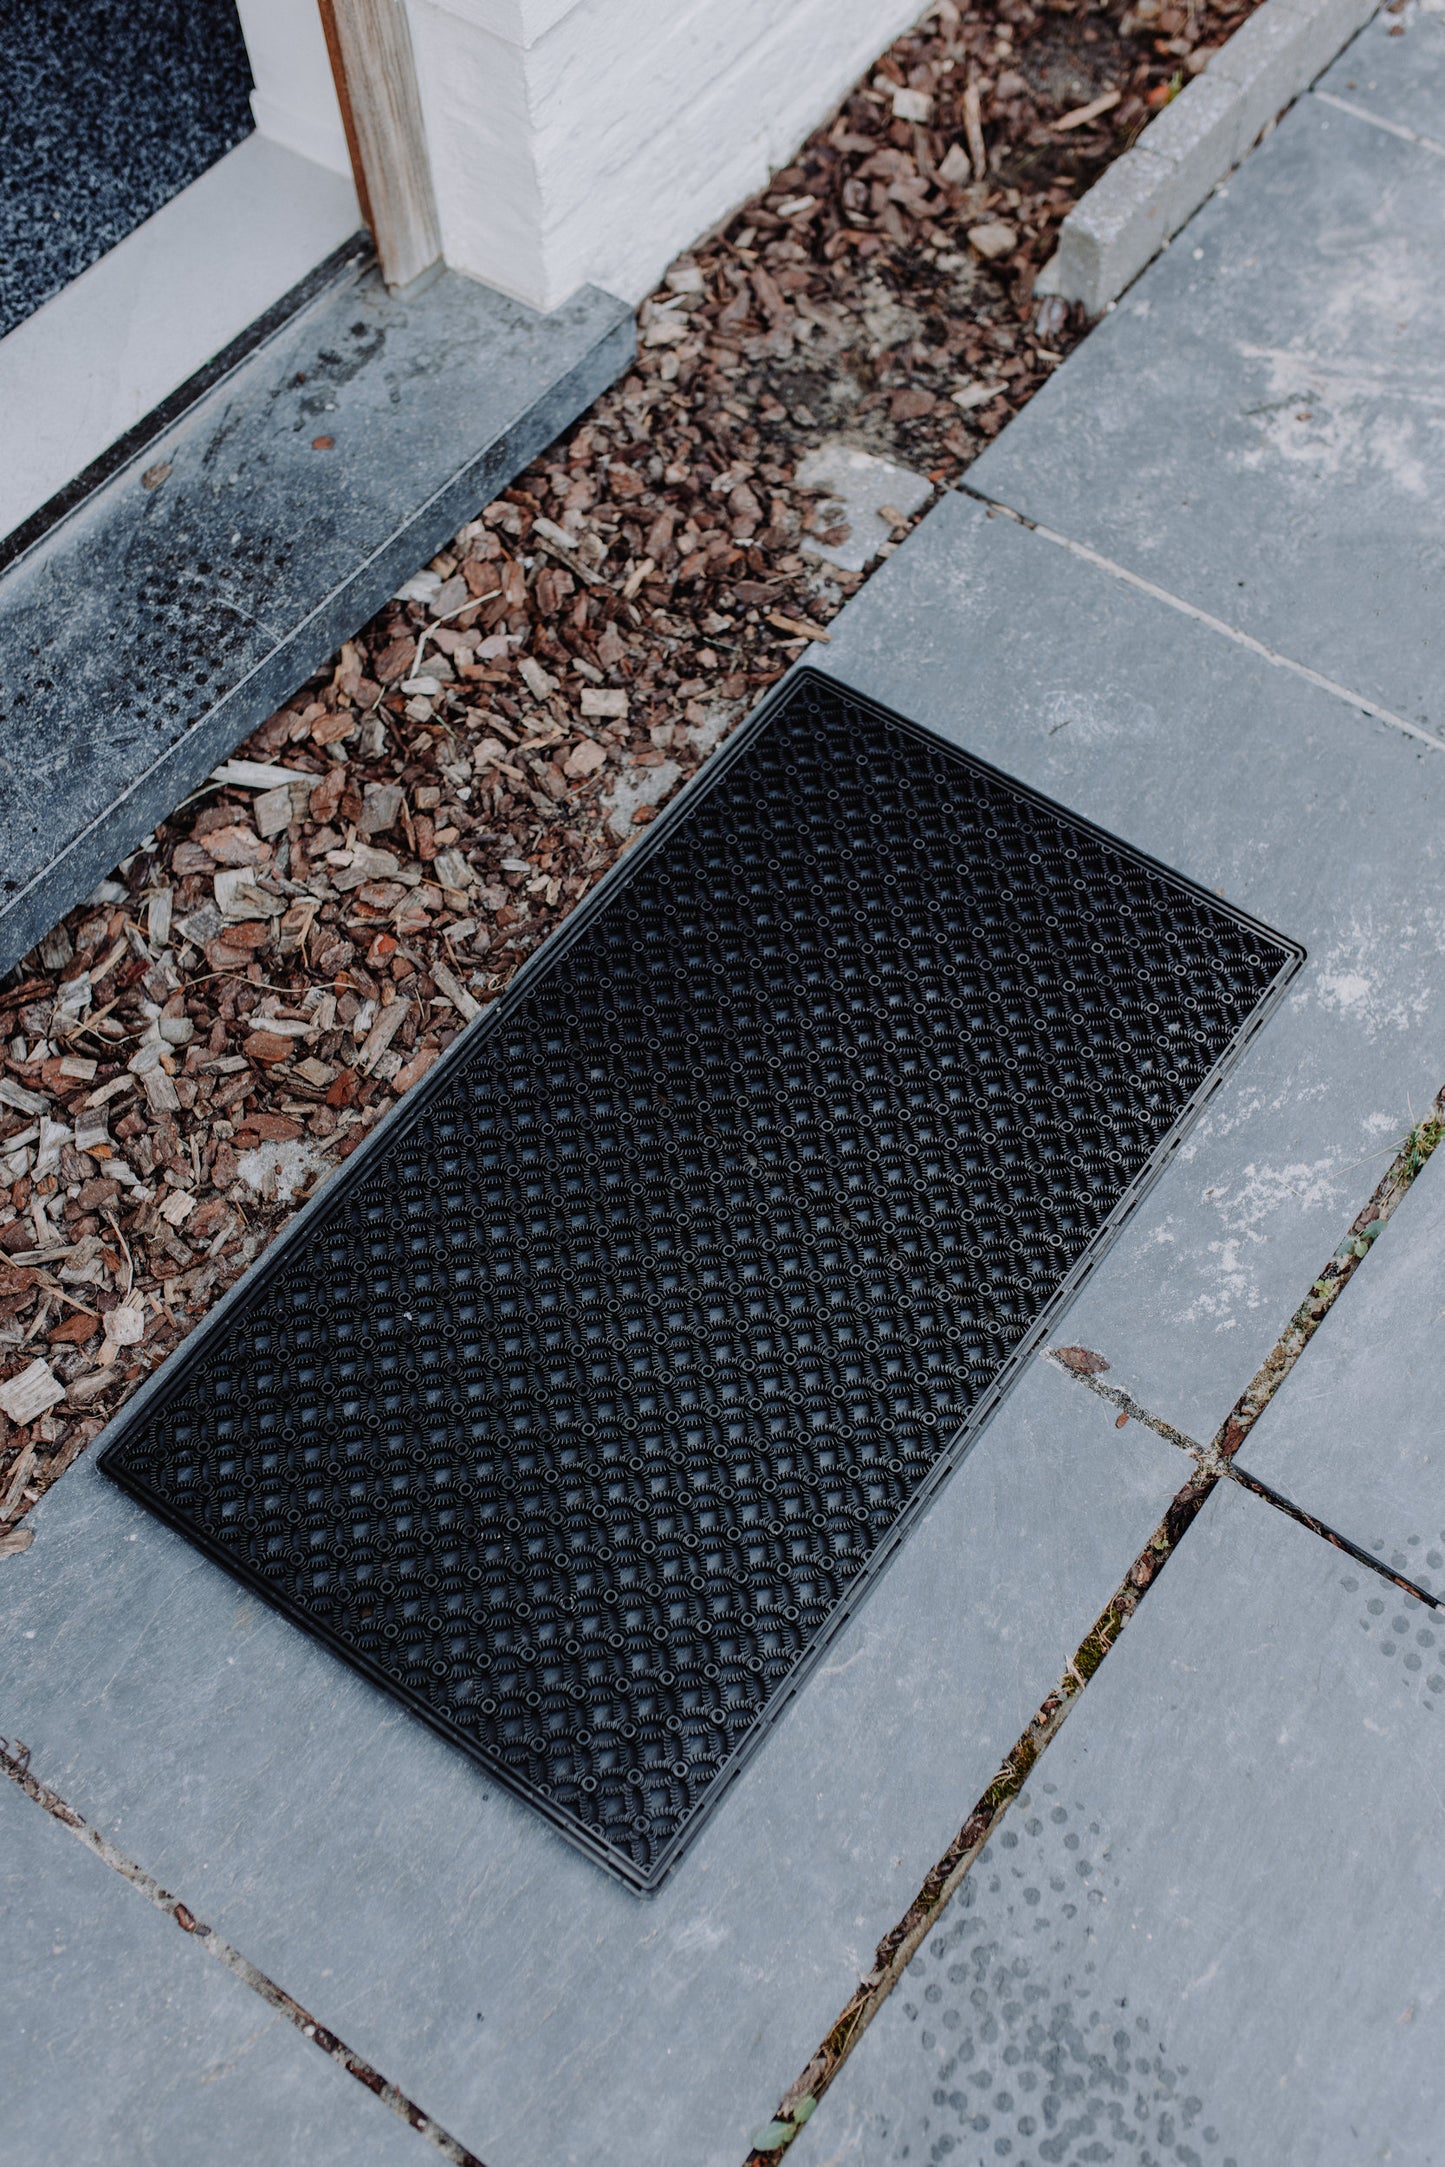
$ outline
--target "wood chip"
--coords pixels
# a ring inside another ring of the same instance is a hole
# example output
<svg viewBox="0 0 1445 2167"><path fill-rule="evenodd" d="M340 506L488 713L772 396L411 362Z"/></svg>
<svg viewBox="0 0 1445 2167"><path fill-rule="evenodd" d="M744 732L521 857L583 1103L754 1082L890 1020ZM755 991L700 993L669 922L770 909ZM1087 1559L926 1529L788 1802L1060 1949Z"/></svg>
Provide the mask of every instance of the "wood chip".
<svg viewBox="0 0 1445 2167"><path fill-rule="evenodd" d="M576 545L563 529L543 516L533 518L533 537L536 542L588 584L605 584L601 576L580 554Z"/></svg>
<svg viewBox="0 0 1445 2167"><path fill-rule="evenodd" d="M159 1113L174 1112L179 1108L180 1100L173 1081L163 1068L157 1066L146 1074L142 1080L146 1099L153 1112Z"/></svg>
<svg viewBox="0 0 1445 2167"><path fill-rule="evenodd" d="M262 840L251 826L236 823L220 829L208 831L205 840L206 853L219 865L236 868L269 864L273 854L269 845Z"/></svg>
<svg viewBox="0 0 1445 2167"><path fill-rule="evenodd" d="M36 1459L36 1445L32 1441L24 1447L9 1473L3 1490L0 1494L0 1522L11 1518L22 1502L25 1487Z"/></svg>
<svg viewBox="0 0 1445 2167"><path fill-rule="evenodd" d="M101 1112L84 1112L77 1118L74 1135L75 1147L78 1152L91 1153L103 1147L108 1150L110 1143L107 1117Z"/></svg>
<svg viewBox="0 0 1445 2167"><path fill-rule="evenodd" d="M259 834L265 839L285 831L292 818L292 790L289 782L265 791L254 800L253 809Z"/></svg>
<svg viewBox="0 0 1445 2167"><path fill-rule="evenodd" d="M423 1046L403 1065L391 1079L391 1089L399 1096L412 1087L439 1057L439 1048Z"/></svg>
<svg viewBox="0 0 1445 2167"><path fill-rule="evenodd" d="M473 877L471 868L459 850L448 848L438 853L433 866L438 881L445 889L463 894L472 885Z"/></svg>
<svg viewBox="0 0 1445 2167"><path fill-rule="evenodd" d="M147 938L151 948L158 951L165 948L170 941L174 895L174 890L168 887L150 896L147 908Z"/></svg>
<svg viewBox="0 0 1445 2167"><path fill-rule="evenodd" d="M401 871L401 860L391 851L358 842L349 853L337 853L347 861L338 866L332 875L333 885L341 892L346 893L369 881L387 880Z"/></svg>
<svg viewBox="0 0 1445 2167"><path fill-rule="evenodd" d="M312 724L311 735L312 741L318 745L324 746L339 742L356 734L358 727L356 720L348 711L343 710L333 715L324 716Z"/></svg>
<svg viewBox="0 0 1445 2167"><path fill-rule="evenodd" d="M438 987L465 1021L470 1022L480 1013L480 1005L462 985L453 972L444 963L436 962L432 965L431 974Z"/></svg>
<svg viewBox="0 0 1445 2167"><path fill-rule="evenodd" d="M571 752L564 764L564 772L575 779L583 779L595 773L607 763L604 749L592 739L583 739Z"/></svg>
<svg viewBox="0 0 1445 2167"><path fill-rule="evenodd" d="M118 1373L113 1367L107 1367L89 1372L71 1382L67 1396L72 1405L87 1406L107 1391L117 1382Z"/></svg>
<svg viewBox="0 0 1445 2167"><path fill-rule="evenodd" d="M363 794L362 810L358 825L359 833L366 836L384 832L392 828L399 816L404 799L403 789L395 783L370 784Z"/></svg>
<svg viewBox="0 0 1445 2167"><path fill-rule="evenodd" d="M770 624L796 637L827 643L832 638L828 631L803 619L793 617L780 612L769 612L767 620Z"/></svg>
<svg viewBox="0 0 1445 2167"><path fill-rule="evenodd" d="M319 1089L324 1088L333 1081L337 1073L335 1065L324 1062L313 1056L309 1056L296 1064L296 1075Z"/></svg>
<svg viewBox="0 0 1445 2167"><path fill-rule="evenodd" d="M23 1087L5 1076L0 1075L0 1103L22 1112L38 1114L48 1110L49 1100Z"/></svg>
<svg viewBox="0 0 1445 2167"><path fill-rule="evenodd" d="M963 411L968 411L991 402L1006 391L1006 385L1002 382L993 384L973 383L962 386L950 395L953 402Z"/></svg>
<svg viewBox="0 0 1445 2167"><path fill-rule="evenodd" d="M107 1104L134 1088L134 1080L127 1073L113 1078L89 1095L85 1103L87 1108L97 1108Z"/></svg>
<svg viewBox="0 0 1445 2167"><path fill-rule="evenodd" d="M110 1312L105 1319L105 1336L108 1343L116 1348L138 1344L144 1338L145 1326L144 1296L136 1289L125 1301Z"/></svg>
<svg viewBox="0 0 1445 2167"><path fill-rule="evenodd" d="M1109 1370L1111 1365L1103 1356L1093 1350L1077 1345L1050 1350L1054 1359L1078 1375L1085 1376L1100 1374Z"/></svg>
<svg viewBox="0 0 1445 2167"><path fill-rule="evenodd" d="M1007 221L997 219L982 222L967 229L967 239L971 247L987 261L996 261L1012 253L1018 242L1018 229Z"/></svg>
<svg viewBox="0 0 1445 2167"><path fill-rule="evenodd" d="M926 125L931 118L933 101L930 93L924 90L906 87L895 87L892 91L892 112L894 119Z"/></svg>
<svg viewBox="0 0 1445 2167"><path fill-rule="evenodd" d="M629 697L626 690L584 686L580 696L580 712L585 719L626 719L629 713Z"/></svg>
<svg viewBox="0 0 1445 2167"><path fill-rule="evenodd" d="M243 1050L248 1061L254 1061L266 1065L272 1065L289 1059L294 1049L290 1038L263 1028L251 1033L245 1041Z"/></svg>
<svg viewBox="0 0 1445 2167"><path fill-rule="evenodd" d="M369 1074L373 1072L413 1008L406 999L399 999L382 1009L371 1026L361 1048L357 1063Z"/></svg>
<svg viewBox="0 0 1445 2167"><path fill-rule="evenodd" d="M37 1357L23 1370L0 1385L0 1410L16 1425L28 1424L65 1397L65 1389L54 1376L46 1362Z"/></svg>
<svg viewBox="0 0 1445 2167"><path fill-rule="evenodd" d="M214 884L216 901L224 920L238 922L283 915L286 905L285 899L258 887L249 868L225 868L216 874Z"/></svg>
<svg viewBox="0 0 1445 2167"><path fill-rule="evenodd" d="M1110 111L1121 102L1121 92L1117 89L1110 89L1091 102L1070 111L1053 122L1054 132L1065 132L1088 124Z"/></svg>
<svg viewBox="0 0 1445 2167"><path fill-rule="evenodd" d="M976 78L971 78L966 86L962 103L962 115L974 178L981 182L987 178L987 154L982 125L980 88Z"/></svg>
<svg viewBox="0 0 1445 2167"><path fill-rule="evenodd" d="M230 760L212 772L212 780L219 782L268 792L279 786L287 786L297 779L297 771L278 765L237 758Z"/></svg>

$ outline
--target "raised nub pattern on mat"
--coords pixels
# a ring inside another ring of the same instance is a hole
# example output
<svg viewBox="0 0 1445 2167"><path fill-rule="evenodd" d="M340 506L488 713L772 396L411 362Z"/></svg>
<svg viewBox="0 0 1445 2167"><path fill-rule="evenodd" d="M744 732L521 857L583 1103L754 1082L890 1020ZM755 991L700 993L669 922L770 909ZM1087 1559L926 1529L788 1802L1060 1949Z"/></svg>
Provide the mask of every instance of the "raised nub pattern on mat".
<svg viewBox="0 0 1445 2167"><path fill-rule="evenodd" d="M141 1400L103 1457L107 1470L420 1713L635 1885L660 1879L977 1421L1201 1096L1299 961L1293 946L937 739L813 673L803 673L758 717L434 1073Z"/></svg>

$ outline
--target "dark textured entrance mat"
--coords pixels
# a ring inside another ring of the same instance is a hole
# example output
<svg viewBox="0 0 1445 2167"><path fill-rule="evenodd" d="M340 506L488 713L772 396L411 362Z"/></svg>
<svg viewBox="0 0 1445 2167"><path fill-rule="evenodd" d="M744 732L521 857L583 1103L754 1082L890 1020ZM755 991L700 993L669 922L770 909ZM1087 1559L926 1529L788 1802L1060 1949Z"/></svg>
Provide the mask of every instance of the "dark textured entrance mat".
<svg viewBox="0 0 1445 2167"><path fill-rule="evenodd" d="M754 719L135 1402L101 1456L106 1472L419 1714L636 1887L656 1886L916 1515L1302 959L1297 947L994 771L816 673L802 672Z"/></svg>
<svg viewBox="0 0 1445 2167"><path fill-rule="evenodd" d="M235 0L85 0L79 9L67 0L0 0L0 46L4 69L4 97L0 104L0 336L5 334L203 173L252 131L251 75Z"/></svg>

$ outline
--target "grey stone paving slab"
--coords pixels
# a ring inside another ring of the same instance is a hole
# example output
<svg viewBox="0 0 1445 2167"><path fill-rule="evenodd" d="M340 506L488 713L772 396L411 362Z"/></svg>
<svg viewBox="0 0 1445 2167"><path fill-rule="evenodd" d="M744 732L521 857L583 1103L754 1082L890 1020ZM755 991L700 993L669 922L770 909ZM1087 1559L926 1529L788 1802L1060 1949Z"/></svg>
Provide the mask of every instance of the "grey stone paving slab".
<svg viewBox="0 0 1445 2167"><path fill-rule="evenodd" d="M788 2156L788 2167L949 2161L949 2167L997 2167L997 2161L1256 2167L1271 2161L1428 2167L1439 2158L1445 2092L1445 1850L1439 1841L1445 1770L1445 1633L1439 1617L1249 1494L1224 1484L1209 1503Z"/></svg>
<svg viewBox="0 0 1445 2167"><path fill-rule="evenodd" d="M1441 662L1445 604L1445 187L1431 153L1309 96L1297 105L972 469L969 486L1086 545L1390 710L1445 732Z"/></svg>
<svg viewBox="0 0 1445 2167"><path fill-rule="evenodd" d="M24 2167L240 2167L304 2160L311 2167L422 2167L438 2153L297 2031L8 1781L0 1776L0 1945L3 1949L6 2016L0 2158Z"/></svg>
<svg viewBox="0 0 1445 2167"><path fill-rule="evenodd" d="M1445 1598L1445 1153L1438 1152L1425 1166L1241 1449L1240 1463L1304 1509L1433 1594Z"/></svg>
<svg viewBox="0 0 1445 2167"><path fill-rule="evenodd" d="M401 300L351 262L331 285L130 455L124 466L12 564L0 581L0 972L10 965L193 788L424 561L613 380L633 353L633 316L622 301L588 287L546 317L453 272Z"/></svg>
<svg viewBox="0 0 1445 2167"><path fill-rule="evenodd" d="M943 500L837 621L819 663L1303 942L1306 967L1074 1303L1062 1331L1103 1352L1144 1404L1201 1440L1216 1431L1379 1178L1413 1118L1445 1080L1445 757L1266 662L1004 517L956 496Z"/></svg>
<svg viewBox="0 0 1445 2167"><path fill-rule="evenodd" d="M1377 14L1322 77L1316 87L1395 124L1406 126L1440 144L1445 144L1445 12L1416 0L1409 0L1400 13Z"/></svg>
<svg viewBox="0 0 1445 2167"><path fill-rule="evenodd" d="M35 1544L0 1571L0 1731L27 1739L42 1778L487 2161L489 2167L737 2167L749 2135L814 2050L854 1985L1154 1528L1186 1470L1183 1459L1039 1362L1026 1373L676 1873L651 1900L629 1893L408 1715L243 1591L81 1461L35 1511Z"/></svg>

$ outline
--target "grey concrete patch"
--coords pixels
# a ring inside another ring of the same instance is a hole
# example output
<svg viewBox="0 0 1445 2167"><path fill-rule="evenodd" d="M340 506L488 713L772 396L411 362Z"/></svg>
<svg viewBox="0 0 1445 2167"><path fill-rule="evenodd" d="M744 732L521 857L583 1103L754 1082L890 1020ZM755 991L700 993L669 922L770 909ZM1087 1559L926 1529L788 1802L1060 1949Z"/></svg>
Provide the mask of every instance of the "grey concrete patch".
<svg viewBox="0 0 1445 2167"><path fill-rule="evenodd" d="M636 811L644 805L656 805L670 793L680 778L682 770L676 761L665 759L655 766L634 768L623 774L607 796L608 824L614 834L623 838L631 832Z"/></svg>
<svg viewBox="0 0 1445 2167"><path fill-rule="evenodd" d="M389 297L374 271L356 281L355 266L182 414L6 572L0 586L0 642L8 658L0 698L0 971L10 965L193 788L426 559L613 380L633 352L632 314L616 299L588 288L545 317L454 273L405 300Z"/></svg>
<svg viewBox="0 0 1445 2167"><path fill-rule="evenodd" d="M1246 1440L1238 1463L1317 1518L1432 1594L1445 1598L1445 1337L1445 1152L1437 1152L1421 1172L1313 1339Z"/></svg>
<svg viewBox="0 0 1445 2167"><path fill-rule="evenodd" d="M1061 1334L1106 1353L1118 1381L1155 1413L1204 1442L1262 1362L1411 1123L1445 1078L1445 907L1436 896L1445 855L1445 756L1401 736L1002 517L954 496L937 507L835 624L819 665L954 740L1304 943L1306 968L1073 1304Z"/></svg>
<svg viewBox="0 0 1445 2167"><path fill-rule="evenodd" d="M1445 731L1440 662L1445 599L1445 198L1434 155L1311 97L1302 102L970 471L969 486L1102 553L1271 647L1409 718Z"/></svg>
<svg viewBox="0 0 1445 2167"><path fill-rule="evenodd" d="M662 1893L642 1901L574 1852L530 1811L133 1505L83 1460L36 1509L34 1546L0 1570L0 1729L28 1740L39 1775L493 2167L737 2166L748 2138L818 2041L1159 1521L1183 1474L1179 1457L1040 1362L1029 1369Z"/></svg>
<svg viewBox="0 0 1445 2167"><path fill-rule="evenodd" d="M264 1143L240 1154L237 1160L237 1173L258 1198L287 1203L309 1187L318 1172L331 1170L323 1150L302 1137L279 1143Z"/></svg>
<svg viewBox="0 0 1445 2167"><path fill-rule="evenodd" d="M893 513L912 516L930 497L934 485L924 476L836 438L818 446L801 460L795 478L800 487L830 491L830 498L823 501L821 524L825 529L846 524L851 529L846 539L832 545L809 535L801 543L802 552L847 569L864 570L891 536Z"/></svg>
<svg viewBox="0 0 1445 2167"><path fill-rule="evenodd" d="M1399 13L1382 13L1369 23L1315 86L1375 115L1445 146L1445 9L1429 0L1408 0Z"/></svg>
<svg viewBox="0 0 1445 2167"><path fill-rule="evenodd" d="M305 2161L308 2167L419 2167L439 2156L358 2084L7 1780L0 1775L0 1890L7 2010L0 2154L17 2167L253 2167L253 2163Z"/></svg>
<svg viewBox="0 0 1445 2167"><path fill-rule="evenodd" d="M794 2147L787 2167L949 2160L949 2167L997 2167L997 2161L1197 2162L1199 2167L1252 2167L1264 2161L1434 2161L1445 2104L1445 2003L1439 1953L1445 1929L1445 1871L1438 1831L1445 1772L1445 1630L1436 1613L1396 1592L1266 1505L1226 1483L1215 1493Z"/></svg>

